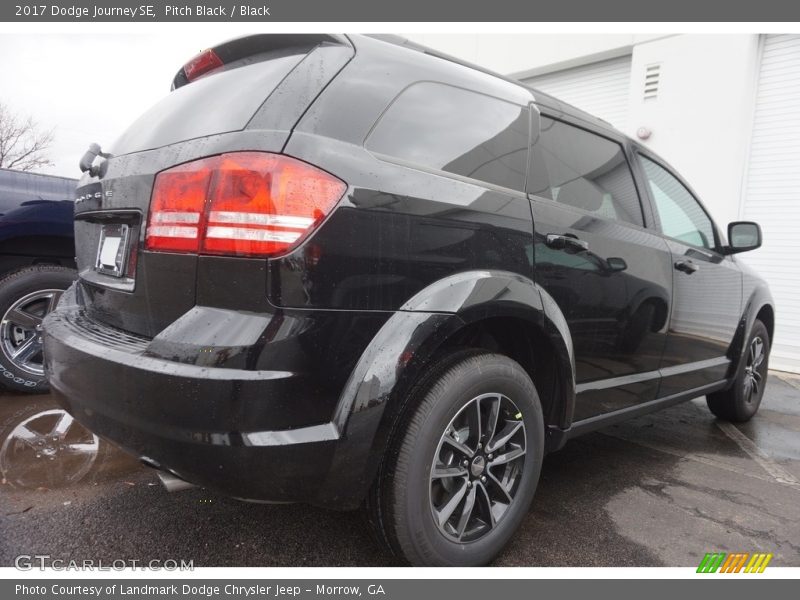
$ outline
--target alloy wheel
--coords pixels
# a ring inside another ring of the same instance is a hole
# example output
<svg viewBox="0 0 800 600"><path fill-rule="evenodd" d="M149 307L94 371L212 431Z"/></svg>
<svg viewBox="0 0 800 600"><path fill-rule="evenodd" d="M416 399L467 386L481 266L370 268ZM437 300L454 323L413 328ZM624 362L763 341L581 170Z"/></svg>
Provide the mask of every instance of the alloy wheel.
<svg viewBox="0 0 800 600"><path fill-rule="evenodd" d="M513 503L521 481L527 445L526 433L521 412L511 399L500 393L488 393L475 397L466 404L451 421L440 438L431 468L430 483L430 506L434 520L442 534L449 539L461 543L476 541L492 531L504 517Z"/></svg>
<svg viewBox="0 0 800 600"><path fill-rule="evenodd" d="M744 395L746 402L750 403L759 399L762 389L762 385L764 377L763 368L765 357L765 345L760 336L755 336L750 344L745 368L744 387Z"/></svg>
<svg viewBox="0 0 800 600"><path fill-rule="evenodd" d="M18 300L7 310L0 323L0 348L8 360L20 370L28 374L41 377L44 373L42 346L42 323L45 316L54 309L64 290L46 289L28 294Z"/></svg>

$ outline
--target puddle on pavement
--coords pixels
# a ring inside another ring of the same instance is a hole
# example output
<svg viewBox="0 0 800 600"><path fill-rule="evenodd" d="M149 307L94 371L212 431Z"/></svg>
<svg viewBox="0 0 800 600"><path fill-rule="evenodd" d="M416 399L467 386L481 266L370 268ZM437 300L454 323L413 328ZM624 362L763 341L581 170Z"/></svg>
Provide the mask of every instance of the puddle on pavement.
<svg viewBox="0 0 800 600"><path fill-rule="evenodd" d="M612 427L576 440L546 459L536 501L513 542L496 563L504 565L695 565L709 548L766 548L777 551L776 564L800 565L796 544L799 518L796 489L771 481L771 475L719 428L701 399ZM46 546L63 534L71 541L62 548L70 555L107 556L122 551L150 559L166 546L211 566L251 564L372 564L383 559L359 528L360 517L327 513L316 508L243 504L197 490L172 496L161 490L153 471L68 418L49 395L25 396L0 392L0 517L6 517L6 547L25 551ZM740 430L765 453L800 480L800 431L796 420L800 412L800 388L771 375L762 413ZM303 537L309 517L319 524L313 536ZM207 544L221 536L236 540L236 546ZM10 551L0 546L0 560L11 564ZM131 519L131 511L137 511L141 518Z"/></svg>
<svg viewBox="0 0 800 600"><path fill-rule="evenodd" d="M84 427L58 405L49 395L27 396L0 391L0 485L0 490L59 490L80 484L95 483L102 477L111 478L124 475L141 468L136 461L106 441L99 438Z"/></svg>
<svg viewBox="0 0 800 600"><path fill-rule="evenodd" d="M0 391L0 493L88 488L101 482L125 482L149 471L133 458L106 441L97 437L61 409L50 395L29 396ZM601 434L688 456L706 457L760 473L760 468L715 426L715 419L707 412L702 399L602 430ZM800 429L797 425L800 408L800 378L786 381L785 377L771 374L763 405L763 414L739 428L764 451L779 461L800 479Z"/></svg>
<svg viewBox="0 0 800 600"><path fill-rule="evenodd" d="M58 406L50 395L27 396L0 390L0 489L30 490L61 489L104 480L120 480L146 470L132 457L89 431ZM714 425L715 420L707 411L704 400L700 399L669 410L656 413L601 430L603 434L628 440L678 449L685 455L700 455L727 461L752 462ZM797 426L800 413L800 377L787 382L787 375L771 373L761 412L753 421L738 427L764 450L778 460L793 463L794 471L800 476L800 430Z"/></svg>

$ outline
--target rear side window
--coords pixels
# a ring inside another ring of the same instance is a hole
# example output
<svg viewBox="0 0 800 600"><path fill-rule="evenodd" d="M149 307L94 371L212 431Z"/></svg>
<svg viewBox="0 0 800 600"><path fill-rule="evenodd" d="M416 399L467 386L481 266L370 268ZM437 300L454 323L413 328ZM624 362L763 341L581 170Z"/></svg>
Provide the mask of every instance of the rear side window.
<svg viewBox="0 0 800 600"><path fill-rule="evenodd" d="M370 151L425 168L449 173L520 191L524 191L529 137L529 112L527 108L486 95L438 83L423 82L412 85L399 95L379 119L365 142L365 147Z"/></svg>
<svg viewBox="0 0 800 600"><path fill-rule="evenodd" d="M295 48L290 55L285 53L270 59L208 75L171 92L136 120L113 145L112 153L118 155L156 148L186 140L221 133L242 130L268 96L306 54Z"/></svg>
<svg viewBox="0 0 800 600"><path fill-rule="evenodd" d="M551 190L530 190L535 194L552 198L556 202L578 208L605 218L612 219L643 226L643 220L641 206L630 168L621 145L616 142L563 122L542 116L539 136L535 143L534 157L540 157L546 168Z"/></svg>

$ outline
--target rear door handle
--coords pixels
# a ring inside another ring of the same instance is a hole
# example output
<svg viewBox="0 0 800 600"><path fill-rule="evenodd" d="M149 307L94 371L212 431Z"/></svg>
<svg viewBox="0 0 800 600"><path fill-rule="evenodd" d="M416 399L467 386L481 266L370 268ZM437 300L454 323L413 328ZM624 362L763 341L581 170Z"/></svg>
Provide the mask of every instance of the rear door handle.
<svg viewBox="0 0 800 600"><path fill-rule="evenodd" d="M677 261L674 265L675 269L683 272L688 274L692 274L699 270L699 267L692 261L687 259Z"/></svg>
<svg viewBox="0 0 800 600"><path fill-rule="evenodd" d="M579 239L573 235L569 234L546 234L546 245L554 249L564 249L569 248L574 250L583 251L588 250L589 246L588 242Z"/></svg>

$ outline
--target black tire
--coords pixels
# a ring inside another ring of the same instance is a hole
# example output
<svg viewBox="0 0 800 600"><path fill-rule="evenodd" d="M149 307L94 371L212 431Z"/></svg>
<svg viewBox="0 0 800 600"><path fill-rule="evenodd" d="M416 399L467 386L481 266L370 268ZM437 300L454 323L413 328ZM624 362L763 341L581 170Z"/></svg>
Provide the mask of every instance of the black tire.
<svg viewBox="0 0 800 600"><path fill-rule="evenodd" d="M755 320L749 336L744 357L735 379L731 387L725 390L707 395L707 403L711 412L720 419L733 422L747 422L755 415L759 408L767 381L770 346L769 332L764 324L759 320ZM760 355L756 350L760 342ZM755 354L762 357L760 362Z"/></svg>
<svg viewBox="0 0 800 600"><path fill-rule="evenodd" d="M512 537L527 513L538 483L544 449L544 423L539 396L531 379L520 365L506 356L473 350L453 353L436 366L412 391L405 417L399 422L367 502L368 517L377 534L395 554L418 566L475 566L487 564L499 554ZM448 450L453 439L459 440L458 423L471 414L474 422L483 423L484 437L466 432L463 445L477 448L470 460ZM465 474L440 479L431 477L434 464L441 461L444 456L453 455L445 467L464 470ZM440 523L448 507L462 489L467 489L450 519ZM496 464L511 455L510 447L518 454L521 445L524 455L502 464ZM512 442L496 446L508 431L516 431ZM489 507L503 510L490 527L488 521L495 520ZM498 475L503 482L509 481L505 496L499 487ZM445 494L438 512L434 496L438 494ZM503 417L494 419L495 429L488 425L495 411ZM512 498L494 506L492 498ZM464 517L471 496L474 508ZM495 446L498 454L489 453ZM497 433L485 435L489 429Z"/></svg>
<svg viewBox="0 0 800 600"><path fill-rule="evenodd" d="M75 270L56 265L36 265L13 272L0 280L0 382L7 388L18 392L35 393L46 393L49 388L43 372L40 367L42 360L40 348L40 332L33 323L40 320L54 305L61 293L69 287L76 278ZM22 319L15 318L13 310L24 309L25 317L31 324L22 324ZM26 342L31 342L31 346L25 349L24 356L14 357L15 352L21 349ZM22 360L30 351L35 352L28 360Z"/></svg>

